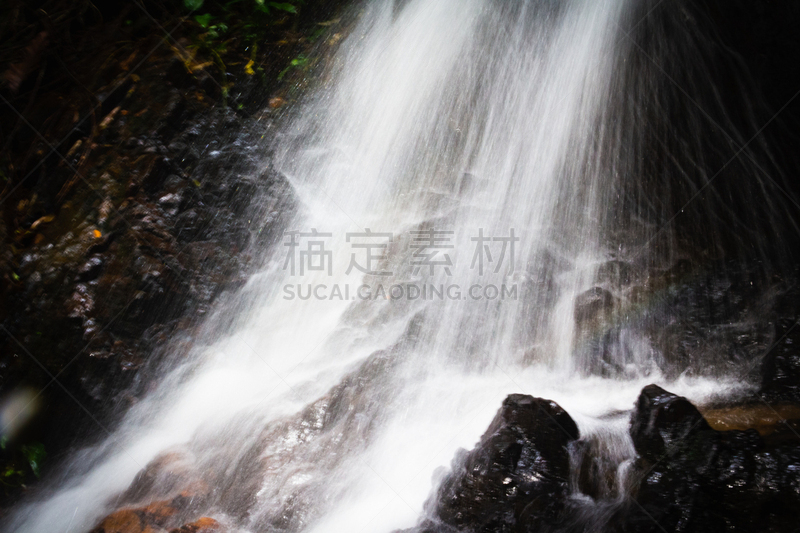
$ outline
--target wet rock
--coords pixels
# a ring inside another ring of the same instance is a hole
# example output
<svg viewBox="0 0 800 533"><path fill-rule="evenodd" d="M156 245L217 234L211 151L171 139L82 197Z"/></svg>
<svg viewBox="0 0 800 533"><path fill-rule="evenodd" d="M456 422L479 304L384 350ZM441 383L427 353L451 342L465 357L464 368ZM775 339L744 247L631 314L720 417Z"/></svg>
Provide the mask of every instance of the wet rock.
<svg viewBox="0 0 800 533"><path fill-rule="evenodd" d="M43 443L53 458L94 435L85 410L104 427L155 385L164 372L156 371L168 351L162 347L179 335L188 347L198 334L197 316L209 310L223 293L238 288L256 266L247 249L254 244L261 254L277 243L297 205L292 190L284 176L267 170L277 116L266 108L266 97L277 93L273 81L300 49L267 52L266 75L241 76L241 68L227 74L212 68L189 71L171 47L154 47L145 33L128 34L138 23L116 13L74 35L69 41L117 51L108 56L76 50L64 55L60 69L43 71L42 90L34 89L27 119L49 139L64 139L59 148L69 162L65 165L57 152L49 154L28 128L12 128L3 173L9 198L2 203L0 222L0 295L0 401L10 392L9 383L46 389L34 439ZM78 76L65 85L49 78L63 67ZM53 374L73 398L59 398L57 388L49 386ZM220 100L222 84L230 94L227 103ZM18 341L37 358L23 357ZM174 36L190 47L180 30ZM266 112L250 116L260 106ZM98 4L101 11L112 4Z"/></svg>
<svg viewBox="0 0 800 533"><path fill-rule="evenodd" d="M128 489L118 497L120 508L103 519L91 533L131 533L175 530L181 533L197 533L217 530L222 528L215 520L202 516L202 510L213 493L197 466L194 455L188 449L179 448L161 454L140 471Z"/></svg>
<svg viewBox="0 0 800 533"><path fill-rule="evenodd" d="M778 325L778 333L783 332L776 343L762 359L761 370L762 379L760 393L763 398L772 401L781 401L800 402L800 327L794 327L794 323L784 319Z"/></svg>
<svg viewBox="0 0 800 533"><path fill-rule="evenodd" d="M212 518L208 517L203 517L196 521L178 528L171 530L170 533L204 533L217 532L222 530L222 527L220 523Z"/></svg>
<svg viewBox="0 0 800 533"><path fill-rule="evenodd" d="M558 522L566 500L569 475L569 444L579 438L578 428L569 415L554 402L525 395L515 394L507 397L501 408L475 448L468 452L462 450L453 461L452 468L426 505L427 518L418 531L446 531L465 530L481 532L535 531Z"/></svg>
<svg viewBox="0 0 800 533"><path fill-rule="evenodd" d="M91 258L79 268L78 273L78 279L81 281L90 281L97 278L102 270L103 264L103 258L96 256Z"/></svg>
<svg viewBox="0 0 800 533"><path fill-rule="evenodd" d="M597 278L598 283L607 283L615 288L620 288L629 286L630 284L639 279L640 274L633 265L627 262L618 260L604 262L598 269Z"/></svg>
<svg viewBox="0 0 800 533"><path fill-rule="evenodd" d="M610 292L599 287L594 287L576 297L574 311L574 316L576 323L580 325L588 321L598 320L611 312L614 306L614 297Z"/></svg>
<svg viewBox="0 0 800 533"><path fill-rule="evenodd" d="M758 402L712 408L702 411L703 416L712 428L719 431L755 429L763 438L787 431L797 431L800 427L796 427L800 421L800 404L770 404Z"/></svg>
<svg viewBox="0 0 800 533"><path fill-rule="evenodd" d="M631 420L631 436L637 453L648 460L657 461L669 452L670 448L679 445L691 436L711 429L698 410L687 399L674 395L655 385L649 385L643 389L637 401L636 409Z"/></svg>
<svg viewBox="0 0 800 533"><path fill-rule="evenodd" d="M207 312L223 292L239 288L253 268L246 250L255 234L261 251L274 244L265 237L282 234L282 226L295 210L289 183L279 174L262 175L264 121L243 119L206 99L198 99L196 91L177 92L162 80L168 59L157 54L139 71L135 91L123 94L116 117L104 131L126 142L76 145L87 158L81 162L84 181L70 188L57 201L53 198L73 176L52 173L54 192L38 186L27 197L7 204L12 210L0 225L0 236L7 242L0 263L0 275L5 281L0 316L3 325L15 339L19 339L79 402L61 402L48 397L42 412L44 434L37 437L55 457L80 434L89 436L80 403L105 423L153 387L160 374L154 372L164 352L158 348L175 336L175 326L181 323L185 336L195 335L194 322L181 320ZM9 335L0 337L0 366L6 365L0 380L0 400L6 383L25 383L44 389L50 378L32 361L12 356L19 348ZM205 189L189 179L197 166L204 170ZM172 334L157 339L144 333L151 327ZM200 163L200 155L216 150L212 163ZM13 219L14 229L8 230L4 224Z"/></svg>
<svg viewBox="0 0 800 533"><path fill-rule="evenodd" d="M151 526L145 522L140 514L133 510L123 510L114 513L105 518L98 526L91 531L91 533L138 533L146 531L148 529L152 530Z"/></svg>
<svg viewBox="0 0 800 533"><path fill-rule="evenodd" d="M167 499L182 493L190 494L198 500L204 500L210 495L210 489L196 465L193 455L188 450L175 450L160 455L147 464L145 468L138 473L130 487L126 490L121 499L123 503L134 503L149 500Z"/></svg>
<svg viewBox="0 0 800 533"><path fill-rule="evenodd" d="M379 425L373 403L388 404L394 392L388 383L398 359L392 350L375 352L331 389L296 415L266 421L250 413L242 414L219 428L201 429L192 443L172 449L151 461L120 496L118 513L133 511L141 515L149 502L166 503L180 512L167 523L155 524L162 529L177 528L181 533L211 531L211 523L199 518L213 512L222 513L240 528L252 531L303 531L337 499L330 497L330 473L348 460L348 455L329 453L333 446L344 446L350 450L363 448ZM117 519L131 516L117 513L108 516ZM187 499L192 502L189 507L179 505ZM150 336L159 336L159 332L151 331Z"/></svg>
<svg viewBox="0 0 800 533"><path fill-rule="evenodd" d="M796 530L795 510L800 503L800 448L797 444L767 447L755 429L716 431L709 426L694 406L686 400L651 384L642 391L631 419L631 436L639 457L634 470L637 488L625 519L623 531L648 532L664 531L701 532L787 532Z"/></svg>
<svg viewBox="0 0 800 533"><path fill-rule="evenodd" d="M618 300L607 290L597 286L575 297L574 316L576 331L574 342L574 351L578 369L583 373L614 377L624 377L633 356L621 340L623 324L615 317L615 309L619 304Z"/></svg>
<svg viewBox="0 0 800 533"><path fill-rule="evenodd" d="M156 533L180 527L188 527L192 525L180 526L193 518L186 518L196 514L196 503L192 494L187 492L181 494L170 500L157 501L143 507L123 509L112 513L103 519L89 533ZM206 518L203 523L207 526L211 525ZM206 531L212 531L211 527L206 527ZM194 531L190 529L186 531ZM196 531L204 531L200 529Z"/></svg>
<svg viewBox="0 0 800 533"><path fill-rule="evenodd" d="M393 350L376 352L324 395L294 416L268 424L259 431L245 432L243 441L252 443L240 451L235 461L209 461L203 464L203 471L214 472L209 482L220 491L217 504L231 516L245 518L255 531L303 531L337 499L330 497L329 473L335 471L347 457L340 454L330 454L332 447L343 446L350 450L360 449L369 442L379 424L373 404L389 404L394 393L387 383L398 360ZM230 431L239 431L247 426L248 420L236 420Z"/></svg>
<svg viewBox="0 0 800 533"><path fill-rule="evenodd" d="M755 266L727 261L717 261L701 265L679 260L669 268L652 270L642 285L633 284L631 319L636 328L645 332L653 348L664 357L658 362L662 372L672 379L682 374L696 375L710 373L735 373L748 380L756 376L744 375L767 351L775 339L775 327L770 323L775 313L775 287L758 274Z"/></svg>
<svg viewBox="0 0 800 533"><path fill-rule="evenodd" d="M596 438L578 440L571 450L573 457L573 464L577 470L573 473L574 484L577 491L596 500L608 499L617 497L617 471L618 464L607 451L603 449L601 440Z"/></svg>

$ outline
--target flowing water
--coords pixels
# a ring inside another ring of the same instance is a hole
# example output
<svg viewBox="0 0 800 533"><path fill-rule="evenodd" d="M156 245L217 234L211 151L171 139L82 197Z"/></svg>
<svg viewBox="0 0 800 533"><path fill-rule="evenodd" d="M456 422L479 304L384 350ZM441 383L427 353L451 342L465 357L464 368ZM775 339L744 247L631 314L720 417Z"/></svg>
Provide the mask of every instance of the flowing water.
<svg viewBox="0 0 800 533"><path fill-rule="evenodd" d="M265 256L263 270L248 282L239 301L227 306L208 322L232 321L228 332L171 370L156 393L134 408L106 443L78 454L46 500L21 506L12 528L17 531L85 531L116 506L129 503L123 494L139 470L162 453L183 453L217 490L204 511L243 531L390 531L416 524L437 477L459 448L472 448L507 394L521 392L555 400L575 418L583 434L622 473L634 454L627 432L628 413L642 387L654 381L699 403L720 394L739 395L746 384L715 369L662 374L664 355L636 319L657 303L658 286L643 297L634 291L639 281L683 258L665 188L644 199L645 163L647 131L663 128L669 115L651 93L669 81L642 57L632 36L653 25L642 21L657 2L578 0L412 0L367 3L333 59L330 80L308 97L284 128L271 164L289 179L300 206L284 241ZM705 141L687 139L676 158L703 157ZM715 248L713 221L709 229L700 246ZM701 197L695 214L713 208L713 198ZM692 120L680 119L672 129L692 130ZM152 500L160 495L155 489L139 496ZM670 36L653 33L657 45Z"/></svg>

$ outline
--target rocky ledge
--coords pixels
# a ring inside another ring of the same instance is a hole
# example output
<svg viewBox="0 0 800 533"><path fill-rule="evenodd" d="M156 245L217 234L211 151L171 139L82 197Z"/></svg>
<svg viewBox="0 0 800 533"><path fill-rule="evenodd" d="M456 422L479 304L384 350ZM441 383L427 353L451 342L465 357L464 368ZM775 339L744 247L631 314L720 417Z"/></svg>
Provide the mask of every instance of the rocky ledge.
<svg viewBox="0 0 800 533"><path fill-rule="evenodd" d="M800 504L800 437L794 432L790 438L772 439L773 431L758 428L768 436L764 437L755 428L716 431L692 403L653 384L643 389L630 417L629 433L636 455L605 471L615 473L616 481L586 475L586 450L592 450L591 439L580 439L577 426L570 416L554 402L525 395L510 395L473 451L458 453L449 471L425 505L425 516L417 527L404 533L597 531L631 533L674 531L687 532L797 532L797 509ZM615 493L592 486L598 483L616 484L620 490ZM603 457L590 457L588 463L602 461ZM714 422L719 423L720 413L717 409Z"/></svg>
<svg viewBox="0 0 800 533"><path fill-rule="evenodd" d="M269 150L282 109L302 92L308 72L292 66L291 59L314 48L322 57L339 39L337 21L317 25L333 17L344 2L308 1L296 14L275 15L262 25L262 52L241 36L218 36L182 10L183 2L51 2L46 6L14 0L4 7L0 35L18 34L0 56L0 122L9 126L0 132L0 328L0 406L26 411L0 430L0 512L74 448L105 434L130 406L157 385L165 357L181 358L193 343L205 342L197 326L202 316L243 284L258 263L258 255L282 236L282 222L294 214L295 198L285 178L270 168ZM162 25L175 31L165 36Z"/></svg>
<svg viewBox="0 0 800 533"><path fill-rule="evenodd" d="M424 514L417 526L399 533L504 533L581 532L642 533L670 531L689 533L769 532L786 533L798 531L796 510L800 504L800 437L786 418L800 414L797 406L765 404L706 410L708 420L694 404L653 384L642 390L630 416L627 436L634 452L621 459L604 455L596 435L581 436L573 418L555 402L522 394L509 395L476 446L470 451L460 450L453 459L450 471L441 478L425 505ZM163 455L142 470L120 500L138 504L121 507L100 521L90 533L237 531L236 513L212 512L222 508L214 495L221 488L187 456L177 453ZM763 408L775 412L775 424L747 428L748 422L764 421ZM741 429L714 429L733 424Z"/></svg>

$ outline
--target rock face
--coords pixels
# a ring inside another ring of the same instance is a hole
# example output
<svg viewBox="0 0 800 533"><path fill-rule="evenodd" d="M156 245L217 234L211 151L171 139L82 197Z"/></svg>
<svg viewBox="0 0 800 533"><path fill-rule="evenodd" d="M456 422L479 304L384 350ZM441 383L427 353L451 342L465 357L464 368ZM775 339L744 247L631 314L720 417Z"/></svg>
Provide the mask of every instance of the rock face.
<svg viewBox="0 0 800 533"><path fill-rule="evenodd" d="M669 531L707 533L797 532L796 510L800 504L800 436L761 436L755 429L716 431L689 401L652 384L642 390L631 415L630 436L636 455L629 469L619 468L631 452L616 455L603 449L619 448L617 441L604 441L596 434L580 439L578 428L568 413L552 401L519 394L509 395L473 450L461 450L425 505L425 513L418 526L404 533L571 533L579 531L642 533ZM370 441L374 423L365 417L369 401L389 401L381 395L387 369L396 363L390 351L377 353L303 412L259 429L258 421L233 420L228 435L233 437L238 429L243 437L235 439L240 453L233 467L226 459L231 450L216 442L195 444L201 449L217 445L218 451L201 459L190 447L174 449L151 462L120 497L118 507L101 521L91 533L188 532L222 531L239 527L261 531L300 531L310 526L320 512L320 485L328 481L318 470L334 473L341 457L324 453L334 441L353 449ZM216 511L225 518L223 525L208 517ZM281 498L281 487L292 486L291 496ZM735 419L740 428L749 424L747 416ZM782 413L796 412L783 406Z"/></svg>
<svg viewBox="0 0 800 533"><path fill-rule="evenodd" d="M767 354L762 361L761 372L762 377L761 396L769 400L800 402L800 327L795 327L795 321L783 319L778 322L776 334L777 340L775 344Z"/></svg>
<svg viewBox="0 0 800 533"><path fill-rule="evenodd" d="M574 346L579 369L584 373L608 376L618 376L624 372L618 353L614 353L619 344L620 329L618 324L614 323L614 310L620 304L611 292L600 287L594 287L578 295L575 299L573 316L575 321L576 330Z"/></svg>
<svg viewBox="0 0 800 533"><path fill-rule="evenodd" d="M580 324L586 321L598 320L603 316L608 314L613 310L614 304L614 297L610 292L599 287L595 287L577 296L575 303L574 316L576 323Z"/></svg>
<svg viewBox="0 0 800 533"><path fill-rule="evenodd" d="M212 531L208 516L219 517L224 524L215 526L221 531L263 531L287 533L308 530L315 519L338 500L330 494L331 482L348 455L329 452L337 446L350 450L360 449L369 443L377 424L375 411L370 408L373 402L388 404L392 393L386 382L398 360L394 352L387 350L374 353L326 393L297 414L264 423L259 417L249 413L233 418L217 431L209 431L186 445L170 449L154 459L139 472L130 486L117 499L91 533L193 533ZM416 332L412 329L406 334L412 338ZM217 439L218 434L226 434L226 439Z"/></svg>
<svg viewBox="0 0 800 533"><path fill-rule="evenodd" d="M284 220L292 216L294 200L286 180L268 166L257 151L267 118L244 117L200 98L196 82L168 75L170 58L160 54L138 72L140 78L117 103L121 110L100 134L85 161L84 180L78 180L59 203L43 202L49 193L36 184L33 195L40 200L16 202L15 212L26 231L7 236L12 241L0 261L0 276L9 275L0 306L0 399L22 385L43 391L45 409L38 416L39 430L30 437L43 443L51 457L61 453L73 439L97 432L97 426L81 407L105 422L132 404L155 385L168 340L175 340L171 353L180 358L197 338L196 324L221 299L240 288L259 261L249 250L279 241ZM49 385L52 376L58 376L58 384Z"/></svg>
<svg viewBox="0 0 800 533"><path fill-rule="evenodd" d="M296 200L287 180L269 165L277 125L289 86L297 95L302 87L278 76L309 43L302 35L308 30L318 32L317 22L333 19L343 1L304 2L302 13L264 29L275 34L262 62L247 45L232 45L218 57L221 70L203 59L203 52L187 54L199 42L195 23L179 24L166 40L161 26L176 15L180 2L167 9L161 2L97 2L86 18L84 6L60 0L47 9L60 14L57 24L43 16L35 3L11 0L0 32L19 40L3 51L1 79L6 75L6 52L28 45L26 34L46 25L35 45L46 57L58 50L59 61L34 61L30 73L20 74L12 95L0 79L0 94L14 105L0 105L0 138L0 324L0 404L29 390L41 391L40 408L0 451L0 469L6 471L12 463L26 465L22 448L33 443L43 446L51 458L102 433L96 421L107 427L157 383L166 356L181 358L200 337L200 319L240 288L260 263L262 255L282 237L285 222L293 216ZM27 468L20 483L0 485L0 506L33 483L37 474ZM257 76L247 64L257 63Z"/></svg>
<svg viewBox="0 0 800 533"><path fill-rule="evenodd" d="M460 453L453 461L452 470L444 479L433 497L425 506L430 517L418 528L419 532L440 532L462 530L488 533L534 531L558 522L566 500L570 467L568 445L579 437L578 427L568 414L554 402L525 395L515 394L507 397L498 413L476 447L472 451Z"/></svg>
<svg viewBox="0 0 800 533"><path fill-rule="evenodd" d="M642 391L631 419L631 436L639 457L634 475L639 483L621 529L629 532L669 531L692 532L764 531L785 532L798 530L796 510L800 504L800 447L796 444L768 447L755 429L719 432L712 429L691 402L651 384Z"/></svg>

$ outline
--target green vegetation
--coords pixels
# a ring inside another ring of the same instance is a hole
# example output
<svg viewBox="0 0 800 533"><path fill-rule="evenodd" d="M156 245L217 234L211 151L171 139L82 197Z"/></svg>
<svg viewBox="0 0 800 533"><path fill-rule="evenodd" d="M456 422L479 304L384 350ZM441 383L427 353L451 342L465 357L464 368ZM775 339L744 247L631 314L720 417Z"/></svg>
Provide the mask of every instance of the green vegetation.
<svg viewBox="0 0 800 533"><path fill-rule="evenodd" d="M294 59L290 63L278 76L278 80L282 80L287 73L294 68L307 66L309 62L309 58L307 58L304 54L300 54Z"/></svg>
<svg viewBox="0 0 800 533"><path fill-rule="evenodd" d="M299 12L305 0L294 0L287 2L273 2L265 0L236 0L222 1L200 0L182 0L184 12L188 11L196 29L191 44L185 48L188 55L178 52L190 73L214 65L220 79L223 102L228 104L228 96L234 84L228 78L228 73L241 69L247 76L257 75L265 85L269 79L283 80L288 72L296 68L306 68L310 61L302 53L294 57L285 68L277 72L272 68L265 67L264 58L257 55L259 44L277 44L291 57L292 52L297 53L297 45L303 42L312 42L324 32L326 28L314 28L314 34L308 37L298 31Z"/></svg>
<svg viewBox="0 0 800 533"><path fill-rule="evenodd" d="M207 30L206 38L217 39L233 28L237 35L243 36L246 40L250 40L267 37L273 26L286 24L288 16L297 15L299 9L302 4L302 0L295 0L291 2L268 2L264 0L230 0L226 2L222 2L199 0L183 0L184 7L193 14L193 18L203 29Z"/></svg>
<svg viewBox="0 0 800 533"><path fill-rule="evenodd" d="M47 454L44 445L39 442L34 442L21 446L15 450L9 450L7 439L4 436L0 441L0 448L9 458L3 462L3 468L0 472L0 482L4 487L7 494L9 489L24 488L26 483L32 479L31 475L36 478L40 477L42 465L46 458Z"/></svg>

